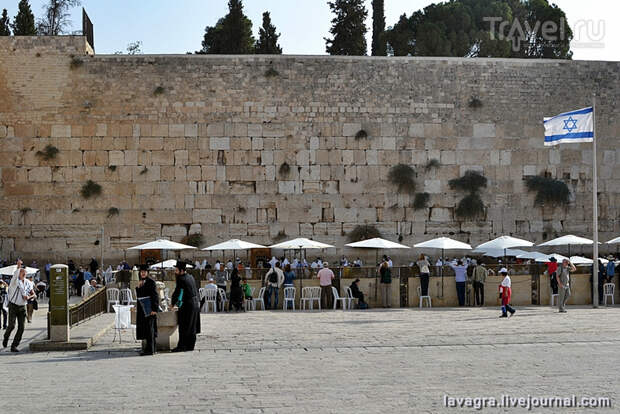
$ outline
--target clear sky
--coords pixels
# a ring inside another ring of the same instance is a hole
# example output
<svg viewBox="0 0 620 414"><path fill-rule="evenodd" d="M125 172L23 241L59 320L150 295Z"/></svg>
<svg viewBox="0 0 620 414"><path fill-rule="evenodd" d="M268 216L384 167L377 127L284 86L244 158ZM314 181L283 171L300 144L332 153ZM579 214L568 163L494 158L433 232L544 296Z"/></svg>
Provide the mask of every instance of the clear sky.
<svg viewBox="0 0 620 414"><path fill-rule="evenodd" d="M183 53L200 49L205 26L210 26L227 13L227 0L81 0L95 27L95 45L97 53L104 54L126 49L128 43L139 40L143 41L143 52L157 54ZM252 21L255 37L262 22L262 12L271 11L272 20L281 34L280 43L285 54L325 54L325 43L323 38L329 36L329 28L332 17L326 0L243 0L245 11ZM620 0L555 0L564 11L576 37L572 45L575 59L620 61L620 25L614 23L620 13ZM386 26L393 25L403 13L408 14L434 2L427 0L385 0ZM7 8L11 18L16 14L18 0L0 0L0 8ZM41 16L44 0L30 0L35 17ZM73 10L73 30L81 29L81 8ZM366 0L368 12L368 47L370 50L371 24L371 0Z"/></svg>

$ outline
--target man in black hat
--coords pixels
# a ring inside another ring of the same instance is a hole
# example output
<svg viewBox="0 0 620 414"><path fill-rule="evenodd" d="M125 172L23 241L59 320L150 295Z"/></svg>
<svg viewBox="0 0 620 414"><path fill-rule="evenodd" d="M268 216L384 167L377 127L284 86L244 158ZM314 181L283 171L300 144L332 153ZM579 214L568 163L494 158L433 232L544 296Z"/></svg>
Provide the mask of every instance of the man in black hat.
<svg viewBox="0 0 620 414"><path fill-rule="evenodd" d="M200 307L198 291L193 276L186 274L186 263L182 261L178 261L175 267L176 281L176 287L172 295L171 302L174 310L178 310L179 340L178 346L171 352L178 352L193 351L195 346L196 336L200 331Z"/></svg>
<svg viewBox="0 0 620 414"><path fill-rule="evenodd" d="M136 324L136 338L143 340L143 343L141 355L154 355L156 350L157 324L157 313L160 309L160 300L155 281L148 277L148 268L145 263L144 265L139 265L139 276L140 280L136 290L138 306Z"/></svg>

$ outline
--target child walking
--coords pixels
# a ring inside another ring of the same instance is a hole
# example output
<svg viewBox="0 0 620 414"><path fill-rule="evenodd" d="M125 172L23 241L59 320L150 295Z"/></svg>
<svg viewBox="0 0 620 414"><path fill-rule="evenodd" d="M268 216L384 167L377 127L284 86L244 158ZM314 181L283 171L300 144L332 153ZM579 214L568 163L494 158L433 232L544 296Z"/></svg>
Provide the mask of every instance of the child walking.
<svg viewBox="0 0 620 414"><path fill-rule="evenodd" d="M510 306L511 296L511 280L508 274L508 270L505 268L500 269L500 273L504 278L501 283L499 287L500 295L502 302L502 313L499 318L504 318L508 317L507 312L510 312L511 317L516 311Z"/></svg>

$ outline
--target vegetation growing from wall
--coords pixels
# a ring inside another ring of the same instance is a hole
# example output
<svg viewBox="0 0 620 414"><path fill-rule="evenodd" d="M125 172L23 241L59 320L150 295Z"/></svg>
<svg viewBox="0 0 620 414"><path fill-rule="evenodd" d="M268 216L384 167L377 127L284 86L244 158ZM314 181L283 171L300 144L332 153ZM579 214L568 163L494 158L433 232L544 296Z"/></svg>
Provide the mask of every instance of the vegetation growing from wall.
<svg viewBox="0 0 620 414"><path fill-rule="evenodd" d="M52 145L48 144L42 151L38 151L36 152L36 156L44 160L48 161L56 158L56 157L59 152L58 148Z"/></svg>
<svg viewBox="0 0 620 414"><path fill-rule="evenodd" d="M107 217L110 218L114 216L118 216L120 214L120 210L118 208L114 207L110 207L107 212Z"/></svg>
<svg viewBox="0 0 620 414"><path fill-rule="evenodd" d="M351 231L347 235L349 242L356 242L368 239L381 237L379 230L375 226L369 225L358 225Z"/></svg>
<svg viewBox="0 0 620 414"><path fill-rule="evenodd" d="M416 190L415 171L412 167L404 164L397 164L391 168L388 174L388 178L389 182L398 187L398 192L401 193L414 194Z"/></svg>
<svg viewBox="0 0 620 414"><path fill-rule="evenodd" d="M204 244L204 237L203 235L199 233L194 233L196 234L190 234L184 237L180 243L199 248L200 247Z"/></svg>
<svg viewBox="0 0 620 414"><path fill-rule="evenodd" d="M457 204L455 211L457 218L468 219L472 220L483 217L485 212L485 208L480 195L480 189L487 187L487 179L477 171L469 170L460 178L450 180L449 183L450 188L456 190L469 193Z"/></svg>
<svg viewBox="0 0 620 414"><path fill-rule="evenodd" d="M414 200L413 206L414 210L420 210L426 208L430 199L430 194L426 192L422 192L424 193L416 193Z"/></svg>
<svg viewBox="0 0 620 414"><path fill-rule="evenodd" d="M568 205L570 201L570 190L565 182L542 175L539 176L534 176L526 178L526 186L529 192L536 192L535 203L536 206L547 206Z"/></svg>
<svg viewBox="0 0 620 414"><path fill-rule="evenodd" d="M91 180L88 180L82 187L80 191L81 196L85 199L90 199L90 198L99 196L102 192L102 186Z"/></svg>

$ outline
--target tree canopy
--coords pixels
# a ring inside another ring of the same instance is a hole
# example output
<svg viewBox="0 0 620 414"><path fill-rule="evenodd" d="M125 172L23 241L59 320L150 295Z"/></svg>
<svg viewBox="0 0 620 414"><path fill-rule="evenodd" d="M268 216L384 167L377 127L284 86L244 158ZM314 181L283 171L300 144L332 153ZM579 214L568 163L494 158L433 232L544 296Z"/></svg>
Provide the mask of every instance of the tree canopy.
<svg viewBox="0 0 620 414"><path fill-rule="evenodd" d="M203 54L250 54L254 53L255 42L252 33L252 22L243 12L243 5L241 0L229 0L228 4L229 8L229 13L218 21L215 26L207 26L202 44L202 49L196 53Z"/></svg>
<svg viewBox="0 0 620 414"><path fill-rule="evenodd" d="M259 36L255 46L255 53L260 54L282 54L282 50L278 43L278 39L280 35L276 31L276 27L272 24L269 12L264 12L262 26L259 30Z"/></svg>
<svg viewBox="0 0 620 414"><path fill-rule="evenodd" d="M49 0L47 4L44 7L44 14L43 18L39 19L37 23L37 34L42 35L56 36L65 33L67 28L71 26L69 10L71 7L75 7L81 4L81 0Z"/></svg>
<svg viewBox="0 0 620 414"><path fill-rule="evenodd" d="M385 23L384 4L384 0L372 0L373 16L373 30L372 37L371 54L374 56L387 56L387 45L385 35Z"/></svg>
<svg viewBox="0 0 620 414"><path fill-rule="evenodd" d="M389 53L398 56L443 56L476 57L552 58L569 59L573 56L570 47L572 32L566 21L565 13L555 5L550 5L547 0L452 0L444 3L432 4L408 17L404 13L395 25L387 30L386 35Z"/></svg>
<svg viewBox="0 0 620 414"><path fill-rule="evenodd" d="M330 32L334 38L331 39L325 38L326 44L326 52L332 55L365 55L367 48L365 36L367 29L365 24L365 20L368 14L364 4L363 0L336 0L328 2L329 7L336 16L332 20L332 25Z"/></svg>
<svg viewBox="0 0 620 414"><path fill-rule="evenodd" d="M11 32L10 33L9 20L7 9L3 9L2 14L0 20L0 36L10 36Z"/></svg>
<svg viewBox="0 0 620 414"><path fill-rule="evenodd" d="M33 36L37 34L35 26L35 19L34 15L31 10L28 0L20 0L18 7L18 13L14 18L11 26L13 30L13 34L17 36Z"/></svg>

